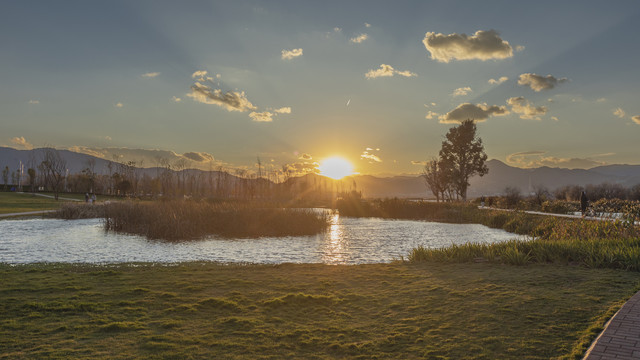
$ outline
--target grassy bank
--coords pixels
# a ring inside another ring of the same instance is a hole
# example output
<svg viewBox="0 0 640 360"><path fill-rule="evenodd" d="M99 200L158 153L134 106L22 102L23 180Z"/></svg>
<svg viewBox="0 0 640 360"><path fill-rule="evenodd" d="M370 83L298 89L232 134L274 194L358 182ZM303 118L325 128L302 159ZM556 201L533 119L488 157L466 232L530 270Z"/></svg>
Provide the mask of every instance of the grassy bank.
<svg viewBox="0 0 640 360"><path fill-rule="evenodd" d="M37 196L31 194L10 192L0 192L0 214L47 210L53 210L58 208L62 202L53 199Z"/></svg>
<svg viewBox="0 0 640 360"><path fill-rule="evenodd" d="M229 237L292 236L317 234L327 229L328 219L325 215L306 209L263 208L241 203L213 203L202 201L157 201L155 202L119 202L104 205L105 229L113 231L139 234L153 239L158 238L173 240L194 239L213 234Z"/></svg>
<svg viewBox="0 0 640 360"><path fill-rule="evenodd" d="M0 266L0 314L0 358L284 358L408 358L523 359L578 358L609 316L636 290L640 277L639 273L611 270L594 270L573 266L535 265L517 268L492 264L470 264L404 263L351 266L300 265L244 266L191 263L167 267L150 265L130 266L48 265Z"/></svg>

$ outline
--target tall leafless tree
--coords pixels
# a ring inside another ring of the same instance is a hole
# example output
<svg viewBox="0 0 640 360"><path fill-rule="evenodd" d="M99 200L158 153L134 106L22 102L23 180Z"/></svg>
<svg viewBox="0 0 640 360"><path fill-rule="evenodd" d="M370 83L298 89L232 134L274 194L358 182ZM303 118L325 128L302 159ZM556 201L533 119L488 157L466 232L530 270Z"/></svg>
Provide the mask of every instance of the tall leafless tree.
<svg viewBox="0 0 640 360"><path fill-rule="evenodd" d="M51 148L45 148L43 154L43 160L40 166L45 178L46 184L53 190L55 199L58 200L59 194L65 179L67 165L66 160L62 157L57 149Z"/></svg>

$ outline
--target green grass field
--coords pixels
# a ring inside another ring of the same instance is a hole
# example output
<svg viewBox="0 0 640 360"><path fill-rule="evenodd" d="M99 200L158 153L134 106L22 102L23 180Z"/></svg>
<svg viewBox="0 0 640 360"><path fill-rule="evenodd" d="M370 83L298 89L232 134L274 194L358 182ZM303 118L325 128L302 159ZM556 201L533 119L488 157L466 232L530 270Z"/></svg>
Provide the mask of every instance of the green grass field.
<svg viewBox="0 0 640 360"><path fill-rule="evenodd" d="M0 214L46 210L58 209L62 201L57 201L52 199L24 193L0 192Z"/></svg>
<svg viewBox="0 0 640 360"><path fill-rule="evenodd" d="M18 266L0 265L0 358L160 358L164 359L257 358L335 358L524 359L579 358L609 316L638 289L640 273L606 269L587 269L579 266L534 264L520 267L488 263L445 264L431 263L400 263L351 266L307 265L246 266L191 263L169 266L124 264L107 266L43 264Z"/></svg>

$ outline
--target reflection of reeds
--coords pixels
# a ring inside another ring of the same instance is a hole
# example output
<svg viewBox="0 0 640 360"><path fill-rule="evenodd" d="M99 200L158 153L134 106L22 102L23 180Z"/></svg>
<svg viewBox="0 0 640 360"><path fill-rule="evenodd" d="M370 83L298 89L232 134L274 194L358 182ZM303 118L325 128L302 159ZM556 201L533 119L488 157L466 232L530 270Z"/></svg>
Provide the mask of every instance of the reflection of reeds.
<svg viewBox="0 0 640 360"><path fill-rule="evenodd" d="M218 235L228 237L293 236L316 234L325 230L328 225L328 218L322 214L309 210L255 207L248 204L213 203L190 201L168 201L147 203L125 202L112 203L105 205L105 230L138 234L154 239L158 238L170 240L193 239L209 235Z"/></svg>

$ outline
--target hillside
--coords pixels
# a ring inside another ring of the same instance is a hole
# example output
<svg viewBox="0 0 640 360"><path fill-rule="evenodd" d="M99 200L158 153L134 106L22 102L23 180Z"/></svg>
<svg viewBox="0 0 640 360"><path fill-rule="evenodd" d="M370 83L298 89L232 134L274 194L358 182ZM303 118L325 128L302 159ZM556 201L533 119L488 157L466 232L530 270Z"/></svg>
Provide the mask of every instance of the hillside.
<svg viewBox="0 0 640 360"><path fill-rule="evenodd" d="M549 190L568 185L578 185L599 184L605 182L618 183L628 187L640 183L640 165L615 165L599 166L588 170L542 167L530 169L524 169L510 166L498 160L488 160L489 173L482 177L474 177L470 180L469 197L477 197L483 195L499 194L508 186L516 187L525 192L529 192L535 185L545 185ZM363 196L372 198L383 197L420 198L431 196L421 176L409 176L377 177L369 175L354 175L338 182L339 188L343 190L356 189L363 192ZM21 160L26 167L37 165L42 159L43 149L19 150L0 146L0 167L8 166L12 172L17 169ZM110 161L89 155L60 149L60 153L66 161L70 173L77 173L86 168L91 160L95 161L94 171L100 174L109 174L109 165ZM333 181L318 175L309 175L289 180L296 183L316 184L325 187ZM142 169L142 172L155 177L161 169L153 167ZM210 173L202 170L189 169L188 173ZM217 171L212 171L211 176L217 176Z"/></svg>

